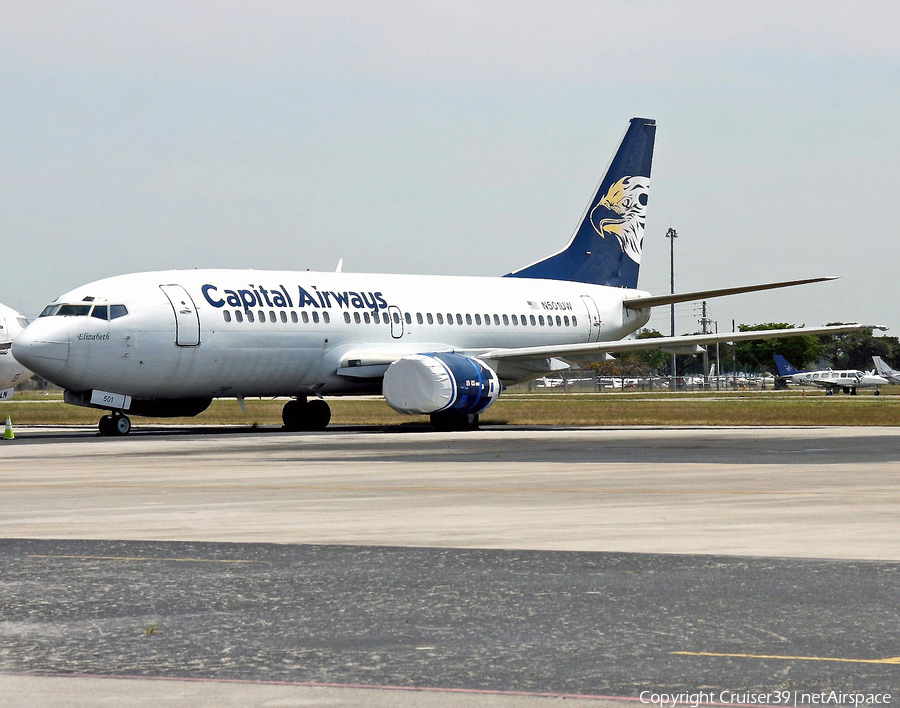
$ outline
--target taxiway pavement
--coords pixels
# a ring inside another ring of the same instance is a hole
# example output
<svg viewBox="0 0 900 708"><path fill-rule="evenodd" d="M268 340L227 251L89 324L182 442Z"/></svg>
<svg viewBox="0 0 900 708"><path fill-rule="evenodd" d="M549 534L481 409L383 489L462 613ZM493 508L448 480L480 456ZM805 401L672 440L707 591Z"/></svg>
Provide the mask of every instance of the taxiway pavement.
<svg viewBox="0 0 900 708"><path fill-rule="evenodd" d="M338 429L316 434L150 427L125 438L98 438L89 430L17 429L17 440L0 445L0 560L2 564L0 695L24 695L66 682L102 682L97 687L164 679L169 683L147 693L160 706L188 692L193 705L218 705L240 694L248 705L430 705L532 705L597 698L639 703L640 690L847 690L900 691L895 601L900 586L898 494L900 431L893 428L492 429L463 433Z"/></svg>

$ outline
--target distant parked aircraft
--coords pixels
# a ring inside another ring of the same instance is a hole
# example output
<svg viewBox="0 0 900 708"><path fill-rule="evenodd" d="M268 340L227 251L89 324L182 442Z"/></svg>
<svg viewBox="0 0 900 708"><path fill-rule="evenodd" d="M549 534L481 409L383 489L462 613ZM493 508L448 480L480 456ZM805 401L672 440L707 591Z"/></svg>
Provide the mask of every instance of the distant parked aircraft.
<svg viewBox="0 0 900 708"><path fill-rule="evenodd" d="M875 367L876 373L889 381L889 383L897 385L900 384L900 371L892 369L880 356L873 356L873 360Z"/></svg>
<svg viewBox="0 0 900 708"><path fill-rule="evenodd" d="M795 368L781 355L775 353L774 358L779 378L791 380L797 384L824 388L827 395L833 395L837 390L848 394L855 395L859 387L875 387L875 395L880 395L879 387L890 382L884 377L856 370L816 370L800 371Z"/></svg>

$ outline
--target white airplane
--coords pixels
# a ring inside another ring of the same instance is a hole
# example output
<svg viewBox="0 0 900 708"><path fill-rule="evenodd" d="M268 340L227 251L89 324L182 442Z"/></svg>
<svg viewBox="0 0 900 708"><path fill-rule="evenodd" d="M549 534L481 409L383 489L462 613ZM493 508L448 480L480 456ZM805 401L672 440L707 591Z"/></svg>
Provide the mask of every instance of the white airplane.
<svg viewBox="0 0 900 708"><path fill-rule="evenodd" d="M824 388L827 396L839 391L856 396L857 388L876 387L874 395L880 395L880 386L888 384L888 380L884 377L856 370L816 370L800 371L795 368L781 355L775 353L774 357L778 378L791 380L800 385L812 386Z"/></svg>
<svg viewBox="0 0 900 708"><path fill-rule="evenodd" d="M821 278L652 297L637 286L656 126L653 120L633 118L569 245L553 255L501 277L419 276L326 272L231 270L180 270L123 275L93 282L61 295L15 340L14 355L42 376L64 388L68 403L110 410L98 425L102 434L127 434L132 426L127 414L142 416L184 416L200 414L216 398L291 396L282 413L286 429L325 429L332 415L322 396L379 393L400 413L429 415L436 428L476 427L479 415L496 400L503 386L549 375L569 367L569 362L600 360L618 352L654 348L694 349L705 343L856 330L860 325L647 339L622 339L648 323L651 307L831 279Z"/></svg>
<svg viewBox="0 0 900 708"><path fill-rule="evenodd" d="M879 356L873 356L873 361L875 366L875 370L878 375L885 378L890 384L900 384L900 371L894 370Z"/></svg>
<svg viewBox="0 0 900 708"><path fill-rule="evenodd" d="M14 310L0 303L0 401L12 399L14 392L14 386L27 380L32 376L32 372L27 369L16 360L11 352L12 341L22 332L27 325L27 320Z"/></svg>

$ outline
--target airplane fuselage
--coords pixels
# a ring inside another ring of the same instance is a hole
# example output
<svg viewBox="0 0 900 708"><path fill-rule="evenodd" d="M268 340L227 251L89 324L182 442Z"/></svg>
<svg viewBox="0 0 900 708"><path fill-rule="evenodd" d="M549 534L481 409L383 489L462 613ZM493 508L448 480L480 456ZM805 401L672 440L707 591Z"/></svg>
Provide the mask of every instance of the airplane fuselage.
<svg viewBox="0 0 900 708"><path fill-rule="evenodd" d="M14 386L21 383L31 377L32 373L14 358L11 351L11 343L23 330L27 323L19 313L3 305L0 305L0 401L10 399L13 395Z"/></svg>
<svg viewBox="0 0 900 708"><path fill-rule="evenodd" d="M379 391L384 368L399 357L420 352L471 352L493 348L564 344L620 339L646 324L650 311L624 309L623 298L646 295L641 291L573 282L530 279L235 270L193 270L143 273L114 277L85 285L58 298L29 329L16 349L28 352L39 373L72 392L99 389L139 398L170 398L349 394ZM552 368L548 361L546 368L499 367L500 380L511 382L542 375Z"/></svg>

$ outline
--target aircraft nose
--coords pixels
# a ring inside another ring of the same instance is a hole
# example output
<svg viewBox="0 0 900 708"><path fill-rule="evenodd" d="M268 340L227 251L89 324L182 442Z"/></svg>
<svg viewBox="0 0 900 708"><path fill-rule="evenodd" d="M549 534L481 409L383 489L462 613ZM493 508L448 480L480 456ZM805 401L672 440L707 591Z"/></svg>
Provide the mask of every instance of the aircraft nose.
<svg viewBox="0 0 900 708"><path fill-rule="evenodd" d="M62 371L66 364L69 354L69 338L67 329L61 321L53 322L49 318L36 320L16 337L12 344L12 354L19 363L41 376L50 380Z"/></svg>

